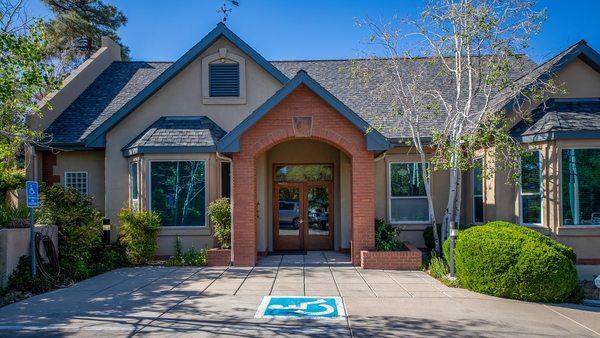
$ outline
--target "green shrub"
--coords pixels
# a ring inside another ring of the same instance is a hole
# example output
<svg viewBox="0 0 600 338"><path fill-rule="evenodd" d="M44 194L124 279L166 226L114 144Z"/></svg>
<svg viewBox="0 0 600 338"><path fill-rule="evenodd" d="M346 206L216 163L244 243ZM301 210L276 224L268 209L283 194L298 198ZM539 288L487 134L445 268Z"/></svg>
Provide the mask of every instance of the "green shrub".
<svg viewBox="0 0 600 338"><path fill-rule="evenodd" d="M387 225L383 219L375 219L375 242L376 250L381 251L400 251L405 249L404 244L396 240L397 230L393 226Z"/></svg>
<svg viewBox="0 0 600 338"><path fill-rule="evenodd" d="M126 255L131 263L136 265L140 264L144 264L154 258L157 247L157 238L158 228L161 222L160 217L157 213L150 211L138 211L122 210L119 214L119 218L121 222L120 231L122 236L121 240L125 248Z"/></svg>
<svg viewBox="0 0 600 338"><path fill-rule="evenodd" d="M54 288L52 281L44 277L39 272L35 279L32 277L31 270L31 256L21 256L17 266L13 272L9 277L7 285L8 289L16 291L29 292L36 294L48 291Z"/></svg>
<svg viewBox="0 0 600 338"><path fill-rule="evenodd" d="M449 273L448 268L445 262L442 258L437 256L433 254L429 263L429 267L428 267L430 275L437 279L442 279L447 277L448 273Z"/></svg>
<svg viewBox="0 0 600 338"><path fill-rule="evenodd" d="M192 247L187 252L183 253L181 242L178 236L175 243L175 248L176 254L167 260L166 265L169 266L202 266L206 265L207 257L207 253L205 249L199 250L199 251Z"/></svg>
<svg viewBox="0 0 600 338"><path fill-rule="evenodd" d="M231 213L230 202L228 198L220 198L209 203L208 208L208 214L213 225L216 239L222 249L227 249L231 248Z"/></svg>
<svg viewBox="0 0 600 338"><path fill-rule="evenodd" d="M1 165L0 163L0 202L4 202L4 196L8 191L17 189L24 188L26 178L24 170L21 169L11 168L9 166Z"/></svg>
<svg viewBox="0 0 600 338"><path fill-rule="evenodd" d="M92 252L101 246L102 226L102 214L93 206L91 198L80 194L77 190L58 186L53 186L45 189L42 194L40 207L37 212L37 218L39 223L54 224L58 226L58 236L59 258L61 262L69 266L79 264L76 262L90 263Z"/></svg>
<svg viewBox="0 0 600 338"><path fill-rule="evenodd" d="M13 206L9 204L0 204L0 227L10 227L14 225L15 221L22 220L21 224L28 224L28 210L25 206L17 207Z"/></svg>
<svg viewBox="0 0 600 338"><path fill-rule="evenodd" d="M455 253L455 264L456 274L462 286L477 292L502 297L529 301L552 302L564 302L577 290L577 274L573 262L574 255L565 247L528 228L505 222L493 222L482 226L473 227L461 232L456 242ZM444 251L448 255L449 245L449 239L444 244Z"/></svg>
<svg viewBox="0 0 600 338"><path fill-rule="evenodd" d="M502 221L494 221L486 223L486 225L498 227L509 227L516 231L536 237L537 239L545 244L553 247L557 250L561 252L570 259L573 264L577 263L576 262L576 254L571 248L564 245L536 231L534 231L526 227L520 226L515 228L513 223Z"/></svg>

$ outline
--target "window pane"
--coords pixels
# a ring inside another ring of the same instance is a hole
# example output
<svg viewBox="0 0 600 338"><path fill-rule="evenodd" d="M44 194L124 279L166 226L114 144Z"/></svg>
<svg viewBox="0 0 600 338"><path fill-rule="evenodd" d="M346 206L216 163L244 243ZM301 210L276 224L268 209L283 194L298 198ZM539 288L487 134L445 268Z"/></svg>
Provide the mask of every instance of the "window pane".
<svg viewBox="0 0 600 338"><path fill-rule="evenodd" d="M429 222L428 207L428 203L426 198L395 198L391 200L391 222L400 222L404 221L411 222Z"/></svg>
<svg viewBox="0 0 600 338"><path fill-rule="evenodd" d="M539 151L531 151L526 153L522 156L521 163L521 172L522 192L527 193L540 193L540 160Z"/></svg>
<svg viewBox="0 0 600 338"><path fill-rule="evenodd" d="M275 181L278 182L294 182L317 181L331 181L333 176L332 171L332 167L329 165L288 165L286 166L276 166Z"/></svg>
<svg viewBox="0 0 600 338"><path fill-rule="evenodd" d="M600 225L600 149L564 149L562 152L562 193L563 225Z"/></svg>
<svg viewBox="0 0 600 338"><path fill-rule="evenodd" d="M421 163L390 163L391 196L394 197L421 196L426 196L423 177L421 167L422 169Z"/></svg>
<svg viewBox="0 0 600 338"><path fill-rule="evenodd" d="M301 216L300 211L300 192L299 188L293 187L281 187L278 192L279 204L278 216L279 226L279 236L292 235L296 236L300 234L300 220Z"/></svg>
<svg viewBox="0 0 600 338"><path fill-rule="evenodd" d="M523 195L522 198L522 222L525 224L541 224L541 199L540 195Z"/></svg>
<svg viewBox="0 0 600 338"><path fill-rule="evenodd" d="M205 163L202 161L179 161L175 162L151 162L151 208L162 216L162 226L205 226L205 209L206 205L205 194Z"/></svg>
<svg viewBox="0 0 600 338"><path fill-rule="evenodd" d="M65 187L72 188L76 190L83 195L87 195L87 172L66 172L65 175Z"/></svg>
<svg viewBox="0 0 600 338"><path fill-rule="evenodd" d="M329 191L328 187L314 187L309 189L307 198L308 202L308 209L309 235L329 235L330 220L329 219Z"/></svg>
<svg viewBox="0 0 600 338"><path fill-rule="evenodd" d="M481 158L474 160L473 175L473 191L474 195L483 195L483 179L482 174L483 162L482 158Z"/></svg>
<svg viewBox="0 0 600 338"><path fill-rule="evenodd" d="M474 204L473 216L473 220L475 223L479 223L483 222L483 209L484 211L483 204L483 197L481 196L477 196L473 198Z"/></svg>
<svg viewBox="0 0 600 338"><path fill-rule="evenodd" d="M131 197L133 200L138 199L138 165L136 162L132 163L131 164L130 175L130 179Z"/></svg>

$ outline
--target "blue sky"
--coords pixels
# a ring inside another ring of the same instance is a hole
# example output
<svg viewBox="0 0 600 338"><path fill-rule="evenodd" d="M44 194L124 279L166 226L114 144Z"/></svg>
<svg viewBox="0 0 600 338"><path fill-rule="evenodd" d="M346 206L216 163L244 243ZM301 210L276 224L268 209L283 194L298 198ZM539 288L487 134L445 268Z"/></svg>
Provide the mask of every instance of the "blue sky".
<svg viewBox="0 0 600 338"><path fill-rule="evenodd" d="M369 47L364 44L369 32L354 26L355 18L389 18L395 13L402 17L417 15L422 5L422 1L414 0L385 1L381 0L239 0L241 4L231 15L227 23L232 30L269 60L324 59L341 59L362 56ZM221 17L215 10L222 5L222 0L104 0L117 6L128 17L129 23L119 31L122 40L131 50L133 60L160 61L174 61L196 43L219 22ZM598 20L600 1L590 0L541 0L538 6L547 8L548 19L545 23L541 33L533 39L528 54L537 62L547 59L578 40L585 39L591 46L600 50L600 27ZM32 15L49 17L50 13L39 0L29 0L28 8Z"/></svg>

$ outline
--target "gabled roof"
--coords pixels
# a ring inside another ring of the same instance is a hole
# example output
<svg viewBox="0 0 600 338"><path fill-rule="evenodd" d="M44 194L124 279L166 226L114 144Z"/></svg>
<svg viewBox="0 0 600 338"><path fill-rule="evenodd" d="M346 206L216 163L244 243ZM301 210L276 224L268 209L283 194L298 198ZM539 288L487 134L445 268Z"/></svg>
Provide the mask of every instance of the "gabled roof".
<svg viewBox="0 0 600 338"><path fill-rule="evenodd" d="M306 86L353 124L361 131L365 133L367 150L377 151L381 151L389 149L390 145L389 141L380 133L376 130L371 128L369 124L311 77L304 70L300 70L294 77L262 105L253 112L222 139L217 146L217 150L221 152L238 152L240 147L239 140L244 133L297 88L302 85Z"/></svg>
<svg viewBox="0 0 600 338"><path fill-rule="evenodd" d="M173 63L145 62L113 62L104 72L99 75L69 107L59 115L45 131L47 134L51 135L51 144L56 147L83 146L86 138L98 127L123 107L128 102L145 88Z"/></svg>
<svg viewBox="0 0 600 338"><path fill-rule="evenodd" d="M585 40L580 40L563 51L530 71L525 73L520 77L514 81L514 87L500 92L494 96L490 106L499 110L506 108L510 110L516 99L512 95L517 88L517 92L522 92L538 83L546 81L559 72L572 61L576 58L581 58L584 62L600 73L600 54L590 47Z"/></svg>
<svg viewBox="0 0 600 338"><path fill-rule="evenodd" d="M104 121L85 138L85 146L90 147L103 147L105 143L104 136L107 131L140 105L180 72L193 61L219 38L224 37L230 41L246 54L273 77L283 84L289 80L286 76L264 58L229 29L223 23L219 23L216 28L211 31L199 42L181 57L176 62L172 64L141 91L138 93L118 110Z"/></svg>
<svg viewBox="0 0 600 338"><path fill-rule="evenodd" d="M540 105L533 111L529 120L522 120L510 130L511 135L521 142L534 142L558 139L591 138L600 138L600 98L584 98L578 99L566 98L564 99L551 99Z"/></svg>
<svg viewBox="0 0 600 338"><path fill-rule="evenodd" d="M216 144L226 133L223 129L206 116L183 116L181 117L169 116L167 117L162 117L155 122L147 129L135 138L127 145L122 150L124 156L131 156L140 153L167 153L214 152L216 149Z"/></svg>

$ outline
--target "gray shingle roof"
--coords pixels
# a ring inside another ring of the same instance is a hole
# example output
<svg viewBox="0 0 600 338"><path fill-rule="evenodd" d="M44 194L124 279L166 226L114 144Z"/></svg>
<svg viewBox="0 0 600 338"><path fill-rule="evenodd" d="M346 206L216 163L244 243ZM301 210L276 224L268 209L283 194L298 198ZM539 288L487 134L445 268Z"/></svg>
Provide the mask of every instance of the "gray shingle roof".
<svg viewBox="0 0 600 338"><path fill-rule="evenodd" d="M210 152L214 151L217 143L226 133L223 129L206 116L186 116L182 117L166 116L159 119L122 149L125 155L128 156L138 153L165 152L165 148L173 147L182 152ZM172 149L168 149L168 152L177 152Z"/></svg>
<svg viewBox="0 0 600 338"><path fill-rule="evenodd" d="M391 139L408 137L408 128L394 111L391 94L381 87L381 83L390 80L393 67L389 59L364 60L345 60L281 61L270 62L291 79L301 68L331 93L385 136ZM68 144L80 144L95 129L114 114L153 80L168 68L173 63L139 62L113 62L45 131L53 136L52 141L53 145ZM424 71L422 87L426 88L434 86L446 95L452 95L452 80L448 78L441 78L438 71L433 67L428 67L430 63L428 59L407 59L401 61L406 69L421 67ZM425 112L422 124L428 132L443 123L443 116ZM364 82L355 72L363 62L368 62L369 80ZM528 58L522 68L532 69L532 63Z"/></svg>
<svg viewBox="0 0 600 338"><path fill-rule="evenodd" d="M303 69L313 78L355 112L385 136L392 140L410 138L411 133L408 126L395 110L393 89L390 85L395 77L395 68L391 59L370 59L307 61L277 61L272 63L290 78L299 70ZM424 90L436 89L446 98L453 97L455 89L453 77L441 76L446 72L441 72L429 58L408 58L398 60L401 69L406 70L402 75L419 74L419 87ZM434 130L443 125L446 117L442 114L437 114L432 111L423 111L420 120L420 124L423 128L421 133L424 137L431 136ZM514 78L525 70L529 70L535 65L530 59L525 57L521 63L513 68ZM482 104L481 96L476 98L474 104Z"/></svg>
<svg viewBox="0 0 600 338"><path fill-rule="evenodd" d="M124 105L166 69L172 63L152 62L113 62L46 130L52 137L52 144L74 144L81 143L85 137Z"/></svg>
<svg viewBox="0 0 600 338"><path fill-rule="evenodd" d="M550 99L536 108L529 119L521 121L510 130L511 134L515 137L531 141L547 139L556 137L560 133L580 133L600 131L600 98L591 98L589 99Z"/></svg>

